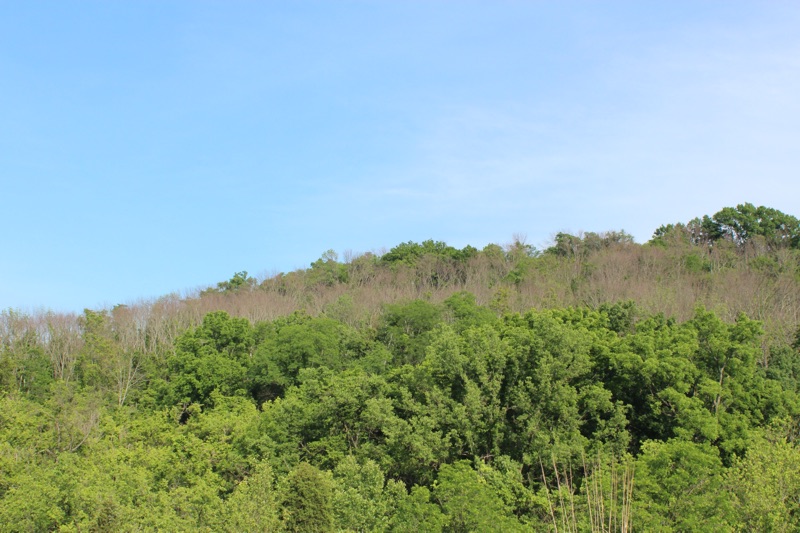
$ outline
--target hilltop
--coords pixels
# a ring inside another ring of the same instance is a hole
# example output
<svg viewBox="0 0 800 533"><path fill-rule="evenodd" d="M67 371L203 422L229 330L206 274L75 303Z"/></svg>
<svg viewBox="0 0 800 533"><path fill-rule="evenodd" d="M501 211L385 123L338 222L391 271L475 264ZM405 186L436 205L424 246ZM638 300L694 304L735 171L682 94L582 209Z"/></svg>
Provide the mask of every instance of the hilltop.
<svg viewBox="0 0 800 533"><path fill-rule="evenodd" d="M687 530L795 530L800 524L797 428L800 412L800 221L775 209L742 204L717 213L658 227L649 242L639 244L623 230L556 235L551 245L540 251L519 238L506 245L456 248L436 240L400 243L385 253L340 257L330 250L303 269L258 280L242 272L196 293L70 314L0 312L0 525L0 530L416 531Z"/></svg>

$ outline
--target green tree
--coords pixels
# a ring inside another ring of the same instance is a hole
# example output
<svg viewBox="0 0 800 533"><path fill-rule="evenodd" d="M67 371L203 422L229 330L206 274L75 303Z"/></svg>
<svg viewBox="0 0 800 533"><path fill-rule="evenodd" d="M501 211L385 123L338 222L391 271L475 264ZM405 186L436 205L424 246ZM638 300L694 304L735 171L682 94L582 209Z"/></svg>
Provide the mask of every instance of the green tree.
<svg viewBox="0 0 800 533"><path fill-rule="evenodd" d="M571 460L578 460L587 441L581 431L584 421L581 405L584 387L598 385L589 379L592 366L590 354L594 338L586 330L569 324L568 320L586 320L579 311L571 318L565 313L563 317L554 312L531 312L521 316L507 316L502 332L502 338L509 346L509 355L504 378L506 417L510 425L509 439L506 443L511 456L529 466L538 466L541 460L548 465L554 455L559 462L567 463ZM619 408L612 403L605 417L615 419L614 411ZM628 437L623 427L619 427L619 437ZM585 405L601 406L597 401Z"/></svg>
<svg viewBox="0 0 800 533"><path fill-rule="evenodd" d="M334 470L335 487L333 497L335 520L337 530L354 531L386 531L396 508L397 501L405 495L404 485L393 480L384 481L384 474L374 461L367 459L363 464L359 464L355 457L351 455L343 459Z"/></svg>
<svg viewBox="0 0 800 533"><path fill-rule="evenodd" d="M210 399L212 391L219 390L223 395L246 394L249 389L247 374L253 346L253 328L247 320L242 318L233 318L223 311L208 313L200 326L183 334L176 342L175 354L168 360L169 379L165 401L169 405L199 403L207 403Z"/></svg>
<svg viewBox="0 0 800 533"><path fill-rule="evenodd" d="M688 240L691 244L708 246L725 239L740 247L760 237L769 249L774 250L782 248L798 248L800 244L800 220L776 209L763 206L756 207L749 202L732 207L725 207L711 217L705 215L701 218L696 218L685 224L670 224L659 227L654 233L651 243L665 245Z"/></svg>
<svg viewBox="0 0 800 533"><path fill-rule="evenodd" d="M755 207L752 203L738 204L735 208L728 207L724 208L714 215L713 219L719 229L719 234L730 239L738 245L743 245L756 236L762 236L770 248L792 247L797 248L800 243L800 221L796 218L774 209L763 206Z"/></svg>
<svg viewBox="0 0 800 533"><path fill-rule="evenodd" d="M334 250L328 250L316 261L311 263L311 268L307 272L310 285L317 285L332 286L338 283L346 283L348 278L348 272L347 265L338 262L338 256Z"/></svg>
<svg viewBox="0 0 800 533"><path fill-rule="evenodd" d="M469 245L462 250L459 250L440 241L426 240L420 244L410 241L396 246L380 258L382 262L391 264L396 263L404 263L408 265L413 265L422 257L426 255L437 256L443 258L447 258L459 261L463 261L477 254L477 250Z"/></svg>
<svg viewBox="0 0 800 533"><path fill-rule="evenodd" d="M698 444L677 439L672 439L665 442L649 441L644 444L635 466L634 504L633 519L637 528L646 531L700 531L716 532L730 530L732 525L730 521L730 495L724 488L723 468L717 449L707 444Z"/></svg>
<svg viewBox="0 0 800 533"><path fill-rule="evenodd" d="M439 506L431 502L431 494L427 487L417 485L413 487L409 494L399 502L397 510L391 522L391 531L397 533L415 533L422 532L439 533L443 531L447 520Z"/></svg>
<svg viewBox="0 0 800 533"><path fill-rule="evenodd" d="M744 457L735 459L731 469L727 472L726 483L728 490L734 495L733 506L743 530L784 532L797 531L800 526L800 452L796 442L790 442L771 427L763 432L759 431L750 444Z"/></svg>
<svg viewBox="0 0 800 533"><path fill-rule="evenodd" d="M256 286L257 282L256 278L249 277L247 271L241 271L235 273L230 280L217 283L216 289L208 289L202 292L201 295L215 293L233 293L244 290L251 290Z"/></svg>
<svg viewBox="0 0 800 533"><path fill-rule="evenodd" d="M56 473L50 465L39 465L34 463L4 480L5 489L0 500L0 523L5 524L4 530L11 532L30 532L55 530L66 521L67 515L59 504L63 497Z"/></svg>
<svg viewBox="0 0 800 533"><path fill-rule="evenodd" d="M500 453L508 432L506 422L507 410L503 390L504 375L509 354L509 348L494 329L488 326L471 328L459 335L449 327L445 326L436 331L420 370L429 373L434 385L427 398L428 412L450 439L451 445L451 457L468 456L492 456Z"/></svg>
<svg viewBox="0 0 800 533"><path fill-rule="evenodd" d="M333 483L329 473L323 472L305 462L297 465L288 475L285 479L282 491L282 519L285 530L291 532L315 533L333 531L332 487Z"/></svg>
<svg viewBox="0 0 800 533"><path fill-rule="evenodd" d="M382 317L377 333L378 339L385 343L395 355L398 364L417 364L422 360L426 346L430 339L430 334L438 324L443 323L442 309L437 305L421 300L416 300L406 304L399 304L387 305Z"/></svg>
<svg viewBox="0 0 800 533"><path fill-rule="evenodd" d="M447 298L443 303L445 307L452 315L455 327L459 332L474 326L479 326L483 324L493 324L497 323L496 313L487 307L479 306L474 295L468 292L463 291L454 294Z"/></svg>
<svg viewBox="0 0 800 533"><path fill-rule="evenodd" d="M237 485L234 491L226 502L224 516L224 530L233 533L250 533L279 531L280 523L278 516L278 506L275 496L272 471L268 463L263 462L256 465L254 472Z"/></svg>
<svg viewBox="0 0 800 533"><path fill-rule="evenodd" d="M456 533L475 531L483 532L500 531L524 531L522 525L505 510L503 503L491 486L464 460L456 463L442 465L433 491L435 499L440 505L448 521L445 530Z"/></svg>
<svg viewBox="0 0 800 533"><path fill-rule="evenodd" d="M273 322L255 351L249 372L252 380L256 398L261 401L281 396L287 387L297 384L299 372L305 368L325 368L338 371L354 366L367 348L356 330L328 317L311 317L303 313L296 313L286 318Z"/></svg>

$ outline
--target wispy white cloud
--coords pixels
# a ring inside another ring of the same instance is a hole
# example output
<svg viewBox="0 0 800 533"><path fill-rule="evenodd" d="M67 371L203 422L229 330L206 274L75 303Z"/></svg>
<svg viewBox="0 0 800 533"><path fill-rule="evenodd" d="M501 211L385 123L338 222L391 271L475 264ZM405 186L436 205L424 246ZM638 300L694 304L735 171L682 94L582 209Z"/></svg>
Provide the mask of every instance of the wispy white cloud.
<svg viewBox="0 0 800 533"><path fill-rule="evenodd" d="M800 134L800 38L780 31L771 39L763 26L736 28L695 27L673 33L656 46L621 51L601 72L593 71L584 91L546 100L521 96L514 102L487 102L448 106L430 118L407 166L392 169L392 178L406 193L392 197L417 202L413 210L446 223L447 217L474 215L488 224L529 224L549 231L562 227L597 230L624 227L644 241L659 224L717 211L720 207L748 201L770 205L795 213L800 211L800 180L795 179L800 157L796 147Z"/></svg>
<svg viewBox="0 0 800 533"><path fill-rule="evenodd" d="M45 286L38 278L48 277L55 293L93 295L111 286L117 293L150 294L155 288L211 283L235 271L302 266L326 249L371 249L411 239L434 238L475 245L524 232L537 246L556 231L625 229L644 241L658 225L712 212L746 200L800 215L800 98L800 4L678 2L466 3L454 14L451 5L380 2L363 9L346 4L325 4L314 10L265 4L196 10L177 5L166 14L126 4L108 12L99 27L96 8L66 9L44 22L38 10L19 2L17 18L0 18L3 42L0 114L12 121L0 142L11 183L0 185L9 197L7 217L30 224L29 232L6 232L4 247L19 251L14 284ZM143 46L142 29L155 31Z"/></svg>

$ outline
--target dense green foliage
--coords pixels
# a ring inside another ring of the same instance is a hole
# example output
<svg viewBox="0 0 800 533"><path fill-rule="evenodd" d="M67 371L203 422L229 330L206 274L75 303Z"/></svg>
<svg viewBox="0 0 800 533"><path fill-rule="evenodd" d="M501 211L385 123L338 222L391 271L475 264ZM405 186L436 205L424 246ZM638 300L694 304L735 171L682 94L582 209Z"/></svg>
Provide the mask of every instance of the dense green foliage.
<svg viewBox="0 0 800 533"><path fill-rule="evenodd" d="M772 249L800 247L800 220L775 209L762 206L756 207L748 202L734 207L726 207L711 217L696 218L686 224L668 224L657 229L654 235L655 242L662 242L676 233L687 235L694 244L712 244L725 239L739 246L743 246L759 239L766 246Z"/></svg>
<svg viewBox="0 0 800 533"><path fill-rule="evenodd" d="M34 318L12 311L2 313L0 355L0 531L452 531L795 531L800 525L800 447L797 442L800 415L800 331L795 320L788 334L778 334L789 320L766 313L757 320L731 305L722 313L697 303L687 316L678 317L631 300L546 305L515 311L530 278L570 270L569 292L580 293L605 252L623 258L637 247L625 232L559 236L543 254L518 239L512 246L456 249L435 241L402 244L382 256L362 256L345 265L330 251L299 276L307 286L325 290L378 283L382 272L426 290L465 286L476 260L491 265L481 280L492 286L487 299L462 289L431 297L385 300L376 316L366 316L353 295L342 291L317 314L308 308L258 320L216 308L184 325L171 313L156 327L128 307L86 312L73 320L49 313ZM733 248L724 253L747 255L745 271L767 283L795 283L774 269L792 264L796 220L778 212L745 204L708 218L709 242L682 241L686 226L660 228L648 249L669 252L663 259L684 275L709 277L721 267L725 239ZM277 276L261 286L242 272L201 295L197 301L241 302L271 287L291 293L291 276ZM767 243L756 255L748 244L758 237Z"/></svg>

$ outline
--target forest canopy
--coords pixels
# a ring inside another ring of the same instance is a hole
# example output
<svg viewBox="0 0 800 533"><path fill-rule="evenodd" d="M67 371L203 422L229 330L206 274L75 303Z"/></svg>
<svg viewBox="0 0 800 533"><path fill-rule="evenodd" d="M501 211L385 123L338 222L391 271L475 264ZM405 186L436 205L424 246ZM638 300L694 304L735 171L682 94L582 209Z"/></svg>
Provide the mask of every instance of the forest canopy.
<svg viewBox="0 0 800 533"><path fill-rule="evenodd" d="M743 204L688 221L659 227L648 244L637 244L624 230L555 235L552 245L540 252L517 236L510 244L458 249L439 241L404 242L384 253L347 254L343 261L330 249L306 269L257 280L244 271L190 297L173 296L79 314L0 312L0 531L185 531L630 531L796 531L800 526L800 448L797 441L800 416L800 225L796 218L771 208Z"/></svg>

